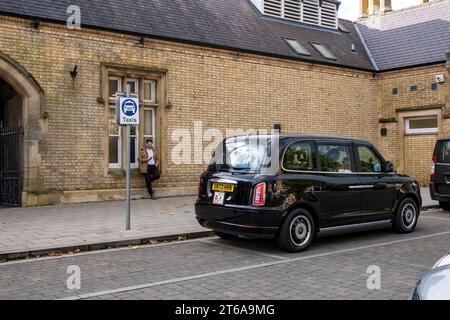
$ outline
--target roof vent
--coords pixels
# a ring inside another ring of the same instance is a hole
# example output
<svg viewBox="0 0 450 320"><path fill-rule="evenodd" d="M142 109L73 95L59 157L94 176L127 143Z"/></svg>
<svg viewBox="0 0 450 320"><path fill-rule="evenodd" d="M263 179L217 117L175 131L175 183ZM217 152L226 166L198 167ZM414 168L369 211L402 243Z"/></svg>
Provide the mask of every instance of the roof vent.
<svg viewBox="0 0 450 320"><path fill-rule="evenodd" d="M341 22L339 22L338 27L339 31L346 33L350 33L350 30Z"/></svg>
<svg viewBox="0 0 450 320"><path fill-rule="evenodd" d="M338 29L338 10L340 3L338 0L251 0L254 5L259 9L262 14L269 16L276 17L292 21L301 22L334 29Z"/></svg>

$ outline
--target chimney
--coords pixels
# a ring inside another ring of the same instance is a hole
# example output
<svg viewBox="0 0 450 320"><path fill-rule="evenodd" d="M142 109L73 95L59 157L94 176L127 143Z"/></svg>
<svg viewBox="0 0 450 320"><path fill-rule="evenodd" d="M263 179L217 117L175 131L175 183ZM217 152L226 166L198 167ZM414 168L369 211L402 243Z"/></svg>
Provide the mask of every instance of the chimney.
<svg viewBox="0 0 450 320"><path fill-rule="evenodd" d="M380 0L380 14L384 14L388 12L392 11L391 0ZM424 1L426 0L422 0L420 1Z"/></svg>
<svg viewBox="0 0 450 320"><path fill-rule="evenodd" d="M370 0L359 0L359 18L366 18L368 15L368 1Z"/></svg>
<svg viewBox="0 0 450 320"><path fill-rule="evenodd" d="M371 15L375 15L379 14L380 6L380 0L369 0L368 9L368 14Z"/></svg>
<svg viewBox="0 0 450 320"><path fill-rule="evenodd" d="M391 0L359 0L359 6L360 11L359 18L365 18L369 16L384 14L388 12L392 11ZM427 1L425 0L420 0L423 1Z"/></svg>

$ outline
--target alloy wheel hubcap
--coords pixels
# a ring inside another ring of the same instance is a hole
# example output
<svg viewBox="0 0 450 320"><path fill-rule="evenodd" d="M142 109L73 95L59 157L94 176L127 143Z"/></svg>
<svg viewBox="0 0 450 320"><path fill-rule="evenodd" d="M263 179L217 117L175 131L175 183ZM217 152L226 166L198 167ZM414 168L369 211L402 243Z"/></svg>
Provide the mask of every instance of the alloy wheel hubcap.
<svg viewBox="0 0 450 320"><path fill-rule="evenodd" d="M409 228L413 226L416 220L416 210L413 204L407 204L403 207L402 214L402 223L405 228Z"/></svg>
<svg viewBox="0 0 450 320"><path fill-rule="evenodd" d="M308 219L302 216L299 216L294 219L291 223L290 228L290 237L292 242L297 246L301 246L308 242L311 235L311 225Z"/></svg>

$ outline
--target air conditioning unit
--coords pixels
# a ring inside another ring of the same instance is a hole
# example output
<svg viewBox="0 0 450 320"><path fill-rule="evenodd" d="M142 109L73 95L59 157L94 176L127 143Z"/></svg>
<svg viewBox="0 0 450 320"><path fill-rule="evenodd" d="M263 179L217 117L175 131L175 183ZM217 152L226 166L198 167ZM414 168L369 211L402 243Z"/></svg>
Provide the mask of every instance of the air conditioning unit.
<svg viewBox="0 0 450 320"><path fill-rule="evenodd" d="M439 83L444 83L445 81L445 76L442 74L440 74L436 76L436 82Z"/></svg>

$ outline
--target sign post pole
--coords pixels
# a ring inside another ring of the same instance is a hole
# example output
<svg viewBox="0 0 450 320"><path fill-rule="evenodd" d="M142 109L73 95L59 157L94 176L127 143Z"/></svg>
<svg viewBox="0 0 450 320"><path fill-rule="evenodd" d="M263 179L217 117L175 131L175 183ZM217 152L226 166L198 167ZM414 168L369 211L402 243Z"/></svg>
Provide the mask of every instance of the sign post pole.
<svg viewBox="0 0 450 320"><path fill-rule="evenodd" d="M131 218L130 201L131 196L130 183L130 125L127 125L126 128L126 230L130 230L130 222Z"/></svg>
<svg viewBox="0 0 450 320"><path fill-rule="evenodd" d="M130 125L126 125L126 230L130 230L131 226L131 219L130 200L131 196L130 183ZM126 93L126 97L129 98L130 96L130 88L127 88Z"/></svg>
<svg viewBox="0 0 450 320"><path fill-rule="evenodd" d="M130 171L130 162L131 158L130 151L131 141L130 143L131 129L131 125L138 126L139 124L139 98L132 98L130 93L130 89L128 86L124 97L118 97L117 102L117 124L120 126L125 126L126 130L125 138L126 140L126 155L125 159L126 179L126 201L125 205L126 209L126 217L125 222L126 226L126 230L131 230L131 213L130 202L131 198Z"/></svg>

